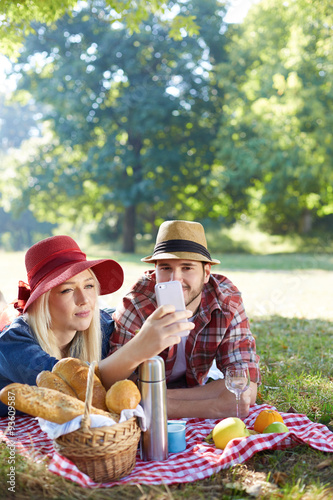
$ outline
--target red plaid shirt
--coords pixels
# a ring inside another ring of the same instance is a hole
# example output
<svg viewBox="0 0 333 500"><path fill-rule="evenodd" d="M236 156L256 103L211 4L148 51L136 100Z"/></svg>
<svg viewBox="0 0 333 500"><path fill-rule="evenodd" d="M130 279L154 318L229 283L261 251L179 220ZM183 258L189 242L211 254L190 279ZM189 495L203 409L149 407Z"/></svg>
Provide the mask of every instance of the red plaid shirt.
<svg viewBox="0 0 333 500"><path fill-rule="evenodd" d="M256 353L255 340L251 333L248 319L245 312L240 292L229 279L221 275L211 274L208 283L204 285L201 304L194 320L195 327L187 338L185 349L186 365L186 382L189 387L201 384L202 385L215 357L217 366L224 374L227 366L246 363L249 368L251 380L260 384L259 357ZM154 288L156 282L155 271L147 271L141 279L133 286L131 290L123 299L122 305L118 307L114 314L115 328L110 340L110 354L115 351L132 338L141 327L144 322L156 308L156 302ZM159 353L165 362L166 378L170 377L176 358L177 344Z"/></svg>

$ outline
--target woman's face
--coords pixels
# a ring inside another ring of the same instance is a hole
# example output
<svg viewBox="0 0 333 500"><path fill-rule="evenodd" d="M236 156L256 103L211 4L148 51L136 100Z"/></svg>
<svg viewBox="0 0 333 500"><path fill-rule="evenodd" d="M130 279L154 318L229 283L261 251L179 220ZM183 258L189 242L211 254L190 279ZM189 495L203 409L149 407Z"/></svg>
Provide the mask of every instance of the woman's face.
<svg viewBox="0 0 333 500"><path fill-rule="evenodd" d="M51 316L51 328L58 340L60 345L70 341L74 336L77 331L85 331L89 326L92 319L97 298L97 293L95 280L89 270L85 270L61 284L55 287L50 291L49 300L49 308Z"/></svg>

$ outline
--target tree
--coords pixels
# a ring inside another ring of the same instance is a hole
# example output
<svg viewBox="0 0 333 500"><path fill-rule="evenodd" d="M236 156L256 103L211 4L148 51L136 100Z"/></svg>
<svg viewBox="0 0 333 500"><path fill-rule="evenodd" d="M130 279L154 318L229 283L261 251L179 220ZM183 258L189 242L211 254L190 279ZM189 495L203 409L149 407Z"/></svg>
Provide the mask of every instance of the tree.
<svg viewBox="0 0 333 500"><path fill-rule="evenodd" d="M38 223L31 213L27 210L25 211L17 218L13 217L11 213L5 212L0 206L0 240L1 246L8 250L21 250L31 246L38 239L40 239L49 235L52 229L52 225L48 223Z"/></svg>
<svg viewBox="0 0 333 500"><path fill-rule="evenodd" d="M211 173L214 156L212 142L216 134L221 96L214 75L214 65L224 60L224 35L220 34L223 23L219 4L212 0L203 3L198 0L180 5L181 13L199 19L201 36L184 36L180 41L170 38L168 30L168 22L152 17L141 26L141 32L131 34L124 26L110 27L108 20L109 11L100 9L97 18L91 8L85 8L59 20L52 30L44 26L37 28L38 36L29 36L16 69L24 74L19 87L28 90L48 112L42 118L49 123L50 136L34 149L18 170L16 182L23 194L14 203L30 207L40 219L54 222L61 216L84 221L113 219L117 212L123 217L123 251L133 251L136 229L145 222L151 226L167 216L176 216L190 211L193 217L219 211L218 204L212 202L221 196ZM29 179L28 185L22 183L22 178ZM28 64L31 68L23 73Z"/></svg>
<svg viewBox="0 0 333 500"><path fill-rule="evenodd" d="M32 136L38 136L41 132L35 117L42 111L37 109L35 104L31 99L27 101L22 94L22 100L17 95L17 100L13 99L7 101L5 94L0 93L0 151L5 153L11 148L19 148L22 142Z"/></svg>
<svg viewBox="0 0 333 500"><path fill-rule="evenodd" d="M265 0L253 7L243 24L226 34L230 39L228 46L230 61L221 65L219 74L226 98L218 140L220 145L218 156L222 165L221 180L233 199L235 208L239 214L246 213L254 214L261 211L264 228L274 232L298 231L302 233L311 230L313 218L318 219L333 212L333 157L332 153L333 99L332 87L333 67L331 62L333 14L330 1L291 0L283 3L277 0Z"/></svg>
<svg viewBox="0 0 333 500"><path fill-rule="evenodd" d="M19 56L20 48L26 36L36 32L33 23L43 23L49 26L65 15L69 15L79 9L83 3L76 0L25 0L11 1L13 0L2 0L0 4L0 52L14 58ZM141 22L147 20L150 14L164 15L175 2L166 2L162 0L141 0L137 2L133 0L106 0L102 2L98 0L86 0L85 5L92 5L92 9L97 16L100 7L109 6L110 15L107 22L125 22L130 33L139 32ZM199 33L193 16L175 15L170 24L170 37L177 39L181 39L181 30L185 28L190 34Z"/></svg>

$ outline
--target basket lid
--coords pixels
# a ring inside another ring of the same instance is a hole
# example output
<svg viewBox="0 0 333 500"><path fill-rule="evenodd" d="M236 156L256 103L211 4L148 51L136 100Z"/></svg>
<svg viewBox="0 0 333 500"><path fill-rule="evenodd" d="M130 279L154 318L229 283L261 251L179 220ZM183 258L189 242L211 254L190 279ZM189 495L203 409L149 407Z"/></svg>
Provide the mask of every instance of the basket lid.
<svg viewBox="0 0 333 500"><path fill-rule="evenodd" d="M155 356L142 363L139 367L138 377L140 381L145 382L156 382L165 380L165 371L164 360L159 356Z"/></svg>

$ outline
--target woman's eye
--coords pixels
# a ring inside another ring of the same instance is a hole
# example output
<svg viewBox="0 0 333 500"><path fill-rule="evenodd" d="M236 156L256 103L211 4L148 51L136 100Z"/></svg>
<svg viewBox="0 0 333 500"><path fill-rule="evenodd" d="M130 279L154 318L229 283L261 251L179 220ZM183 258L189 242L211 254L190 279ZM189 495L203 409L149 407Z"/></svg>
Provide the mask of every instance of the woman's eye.
<svg viewBox="0 0 333 500"><path fill-rule="evenodd" d="M88 286L87 284L85 288L87 289L91 289L95 288L95 285L93 284L89 284Z"/></svg>
<svg viewBox="0 0 333 500"><path fill-rule="evenodd" d="M73 290L69 288L67 289L65 289L60 292L61 294L65 294L70 292Z"/></svg>

